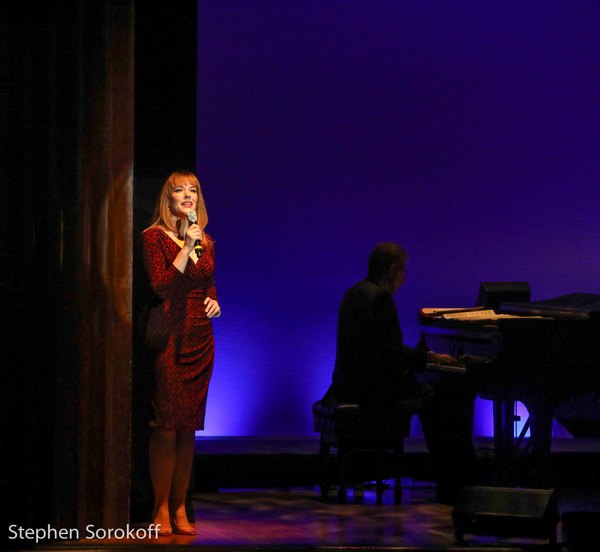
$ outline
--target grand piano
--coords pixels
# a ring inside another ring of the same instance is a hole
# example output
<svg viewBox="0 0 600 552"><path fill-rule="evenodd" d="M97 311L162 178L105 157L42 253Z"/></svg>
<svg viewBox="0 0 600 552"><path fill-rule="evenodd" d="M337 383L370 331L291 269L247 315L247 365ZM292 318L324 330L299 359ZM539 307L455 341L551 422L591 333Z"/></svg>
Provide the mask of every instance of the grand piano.
<svg viewBox="0 0 600 552"><path fill-rule="evenodd" d="M600 295L585 293L574 293L531 303L528 284L521 282L481 283L477 307L455 317L452 311L431 309L420 311L421 345L431 350L459 357L465 365L467 377L472 378L479 396L493 400L495 453L497 458L513 457L520 446L531 450L533 458L543 463L543 457L551 451L552 420L560 406L573 398L591 396L595 402L600 396ZM529 417L520 435L514 435L514 405L518 400L527 407ZM530 440L523 438L529 428Z"/></svg>

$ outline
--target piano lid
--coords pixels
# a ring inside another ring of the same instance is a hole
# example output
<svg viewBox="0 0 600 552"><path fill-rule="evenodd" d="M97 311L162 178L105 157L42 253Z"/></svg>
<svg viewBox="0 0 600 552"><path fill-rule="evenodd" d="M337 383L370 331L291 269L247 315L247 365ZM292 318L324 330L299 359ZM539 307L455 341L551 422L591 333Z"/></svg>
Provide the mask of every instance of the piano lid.
<svg viewBox="0 0 600 552"><path fill-rule="evenodd" d="M587 318L600 315L600 295L596 294L582 293L578 292L564 295L551 299L525 303L513 303L509 302L500 304L500 311L508 313L536 315L554 317L577 318Z"/></svg>

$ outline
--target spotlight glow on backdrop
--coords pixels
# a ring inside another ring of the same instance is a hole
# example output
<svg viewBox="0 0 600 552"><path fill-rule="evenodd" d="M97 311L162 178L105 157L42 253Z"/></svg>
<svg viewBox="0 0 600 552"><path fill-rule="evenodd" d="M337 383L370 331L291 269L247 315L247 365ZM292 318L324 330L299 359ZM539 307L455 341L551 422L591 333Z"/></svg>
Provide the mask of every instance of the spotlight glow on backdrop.
<svg viewBox="0 0 600 552"><path fill-rule="evenodd" d="M600 155L600 61L599 8L596 2L540 2L303 0L293 1L199 0L197 165L210 215L209 231L216 237L217 283L224 315L215 322L217 354L204 435L312 435L311 405L328 387L334 360L337 309L345 289L366 275L367 254L378 241L398 241L411 254L407 283L395 296L407 343L415 345L419 336L417 313L421 306L474 306L480 281L529 281L533 301L578 291L600 294ZM491 434L491 404L478 400L475 434Z"/></svg>

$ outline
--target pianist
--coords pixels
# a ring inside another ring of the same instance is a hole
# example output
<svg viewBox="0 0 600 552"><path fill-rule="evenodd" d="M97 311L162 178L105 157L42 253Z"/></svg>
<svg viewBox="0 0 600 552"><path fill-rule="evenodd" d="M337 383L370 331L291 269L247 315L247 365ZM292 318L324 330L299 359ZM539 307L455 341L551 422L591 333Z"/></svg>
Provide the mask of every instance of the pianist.
<svg viewBox="0 0 600 552"><path fill-rule="evenodd" d="M407 253L396 243L379 243L371 253L368 265L368 277L352 287L346 293L339 308L336 359L331 385L326 394L326 398L358 404L365 409L389 411L401 407L399 401L408 402L420 417L424 435L437 472L439 499L451 502L455 493L471 473L474 454L471 437L475 393L461 375L447 375L427 384L418 382L414 373L425 371L428 363L456 364L455 357L414 348L404 344L396 308L392 297L405 281Z"/></svg>

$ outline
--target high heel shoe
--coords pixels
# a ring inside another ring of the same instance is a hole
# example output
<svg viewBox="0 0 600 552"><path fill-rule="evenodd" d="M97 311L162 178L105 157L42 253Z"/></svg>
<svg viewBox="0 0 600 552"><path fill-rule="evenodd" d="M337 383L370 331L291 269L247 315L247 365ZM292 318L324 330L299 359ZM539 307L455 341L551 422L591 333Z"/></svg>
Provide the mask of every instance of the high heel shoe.
<svg viewBox="0 0 600 552"><path fill-rule="evenodd" d="M197 533L196 529L192 526L191 525L189 529L186 529L179 527L174 517L171 521L172 527L173 529L173 533L180 535L195 536Z"/></svg>

